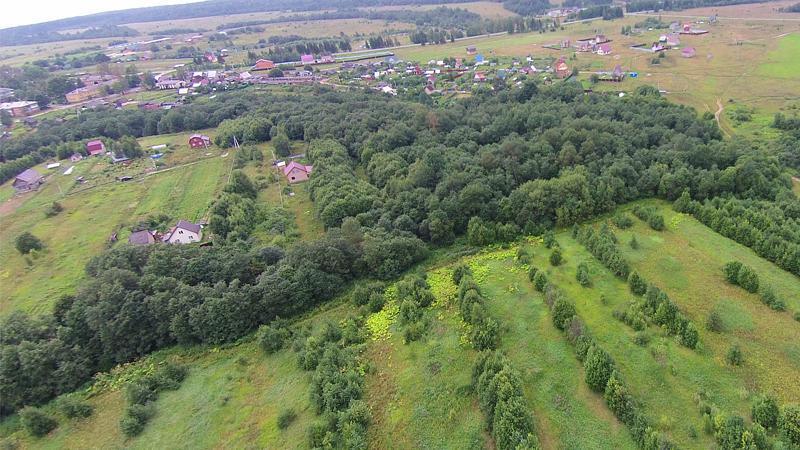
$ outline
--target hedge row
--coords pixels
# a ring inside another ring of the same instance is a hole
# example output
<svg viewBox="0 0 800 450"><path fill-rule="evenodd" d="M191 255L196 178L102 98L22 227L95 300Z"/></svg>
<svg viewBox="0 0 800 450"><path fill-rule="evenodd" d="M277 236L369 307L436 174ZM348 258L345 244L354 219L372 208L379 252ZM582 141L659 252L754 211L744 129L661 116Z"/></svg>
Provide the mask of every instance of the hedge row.
<svg viewBox="0 0 800 450"><path fill-rule="evenodd" d="M465 264L454 269L453 278L454 283L458 285L459 312L462 318L469 326L469 340L475 349L480 350L496 349L499 343L500 331L500 324L493 318L489 314L485 304L485 299L482 294L479 287L472 278L471 270Z"/></svg>
<svg viewBox="0 0 800 450"><path fill-rule="evenodd" d="M350 317L341 326L333 322L327 322L319 333L312 335L308 333L300 333L295 340L295 348L298 353L298 364L303 370L314 370L311 381L311 399L316 412L322 417L311 425L308 432L309 446L313 448L329 448L367 449L367 428L371 420L371 415L368 407L362 399L365 381L365 367L361 356L366 344L365 328L362 319Z"/></svg>
<svg viewBox="0 0 800 450"><path fill-rule="evenodd" d="M586 326L577 314L573 303L555 286L548 282L543 272L536 269L532 270L534 280L543 281L542 287L536 286L537 290L545 292L545 301L551 311L554 325L564 333L570 343L575 347L577 359L583 363L586 384L595 391L603 393L607 405L619 420L625 423L640 448L651 450L674 449L675 445L653 428L638 402L634 399L616 367L615 361L590 334Z"/></svg>
<svg viewBox="0 0 800 450"><path fill-rule="evenodd" d="M155 371L129 383L126 389L126 396L129 404L123 417L120 421L120 428L126 436L135 436L141 433L148 422L155 413L154 403L161 391L172 390L177 390L187 375L188 370L185 366L167 363Z"/></svg>
<svg viewBox="0 0 800 450"><path fill-rule="evenodd" d="M628 263L624 259L617 245L618 240L612 231L604 223L597 232L590 226L584 226L574 232L575 237L591 254L616 275L620 277L627 277L630 270Z"/></svg>
<svg viewBox="0 0 800 450"><path fill-rule="evenodd" d="M785 302L776 295L772 288L761 283L757 274L752 268L737 261L730 261L724 265L723 270L727 281L733 284L741 287L749 292L754 293L759 292L762 302L772 309L778 311L783 311L787 308Z"/></svg>
<svg viewBox="0 0 800 450"><path fill-rule="evenodd" d="M647 282L635 271L630 274L628 281L631 292L644 300L637 306L648 320L663 327L671 335L678 336L681 344L692 349L696 348L699 341L699 334L696 326L681 312L676 304L669 298L667 294L654 285Z"/></svg>
<svg viewBox="0 0 800 450"><path fill-rule="evenodd" d="M495 446L498 450L539 449L540 447L535 431L533 419L526 406L522 388L522 381L520 375L511 365L507 357L499 351L488 351L481 354L473 369L472 378L472 385L479 398L481 408L487 419L488 425L495 442Z"/></svg>

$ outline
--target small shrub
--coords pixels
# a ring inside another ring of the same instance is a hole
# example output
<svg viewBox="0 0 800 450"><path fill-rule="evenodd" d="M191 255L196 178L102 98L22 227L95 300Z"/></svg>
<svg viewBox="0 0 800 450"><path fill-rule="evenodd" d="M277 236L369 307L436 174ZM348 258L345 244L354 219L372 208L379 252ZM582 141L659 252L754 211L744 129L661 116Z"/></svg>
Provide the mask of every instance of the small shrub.
<svg viewBox="0 0 800 450"><path fill-rule="evenodd" d="M800 405L794 404L790 404L782 407L778 423L778 427L785 436L795 445L800 445Z"/></svg>
<svg viewBox="0 0 800 450"><path fill-rule="evenodd" d="M603 392L614 369L614 362L610 355L597 345L593 345L588 351L584 361L585 379L590 388L597 392Z"/></svg>
<svg viewBox="0 0 800 450"><path fill-rule="evenodd" d="M738 284L738 275L742 265L739 261L730 261L724 265L723 270L726 280L730 283L734 284Z"/></svg>
<svg viewBox="0 0 800 450"><path fill-rule="evenodd" d="M724 323L721 316L718 311L712 310L707 317L705 325L707 330L714 332L719 333L724 331Z"/></svg>
<svg viewBox="0 0 800 450"><path fill-rule="evenodd" d="M757 274L748 266L742 265L737 276L737 284L749 292L754 293L758 292L759 284L759 279Z"/></svg>
<svg viewBox="0 0 800 450"><path fill-rule="evenodd" d="M733 345L728 351L726 355L726 360L728 364L735 366L740 366L743 362L743 355L741 350L738 345Z"/></svg>
<svg viewBox="0 0 800 450"><path fill-rule="evenodd" d="M543 293L547 284L547 280L546 276L543 271L538 271L535 275L533 280L534 284L536 290Z"/></svg>
<svg viewBox="0 0 800 450"><path fill-rule="evenodd" d="M627 229L633 225L633 219L629 215L624 213L616 214L612 219L614 225L621 229Z"/></svg>
<svg viewBox="0 0 800 450"><path fill-rule="evenodd" d="M557 245L557 241L556 241L554 232L551 230L549 230L544 233L543 240L545 247L549 249Z"/></svg>
<svg viewBox="0 0 800 450"><path fill-rule="evenodd" d="M531 282L533 282L538 271L537 267L531 266L528 271L528 277Z"/></svg>
<svg viewBox="0 0 800 450"><path fill-rule="evenodd" d="M632 236L632 237L629 243L630 247L635 250L638 250L640 246L637 239L636 240L636 236Z"/></svg>
<svg viewBox="0 0 800 450"><path fill-rule="evenodd" d="M292 408L288 408L281 411L277 418L277 425L279 429L283 430L285 429L294 422L297 416L296 412Z"/></svg>
<svg viewBox="0 0 800 450"><path fill-rule="evenodd" d="M41 250L44 246L40 239L39 239L31 233L26 231L20 234L16 239L15 243L15 247L22 255L28 254L32 251L37 250Z"/></svg>
<svg viewBox="0 0 800 450"><path fill-rule="evenodd" d="M640 331L635 333L634 338L634 343L635 343L640 346L644 347L648 345L651 339L649 334L645 331Z"/></svg>
<svg viewBox="0 0 800 450"><path fill-rule="evenodd" d="M131 437L135 436L141 433L147 423L154 416L154 408L152 404L143 405L139 404L134 404L129 406L120 422L120 427L122 431L126 436Z"/></svg>
<svg viewBox="0 0 800 450"><path fill-rule="evenodd" d="M278 322L270 325L263 325L258 329L257 339L260 346L266 354L271 354L276 352L283 348L287 342L291 339L291 333L284 322L275 321Z"/></svg>
<svg viewBox="0 0 800 450"><path fill-rule="evenodd" d="M587 264L582 262L578 265L576 275L576 279L582 287L588 287L592 284L589 276L589 272Z"/></svg>
<svg viewBox="0 0 800 450"><path fill-rule="evenodd" d="M563 297L559 296L552 305L552 319L555 326L560 330L564 330L568 323L567 321L576 315L576 311L574 305Z"/></svg>
<svg viewBox="0 0 800 450"><path fill-rule="evenodd" d="M63 211L63 206L59 203L54 201L51 205L45 212L45 216L49 218L50 217L56 216L58 214L62 211Z"/></svg>
<svg viewBox="0 0 800 450"><path fill-rule="evenodd" d="M775 294L775 292L769 287L763 287L761 291L761 301L772 309L776 311L784 311L786 308L785 302Z"/></svg>
<svg viewBox="0 0 800 450"><path fill-rule="evenodd" d="M558 266L562 264L563 260L563 258L559 247L555 247L552 252L549 258L550 264L554 266Z"/></svg>
<svg viewBox="0 0 800 450"><path fill-rule="evenodd" d="M776 401L772 396L766 395L759 395L754 401L751 411L753 421L768 429L775 427L777 425L780 413L778 405Z"/></svg>
<svg viewBox="0 0 800 450"><path fill-rule="evenodd" d="M794 319L799 322L800 322L800 310L796 311L795 311L794 315Z"/></svg>
<svg viewBox="0 0 800 450"><path fill-rule="evenodd" d="M59 410L67 417L71 419L74 418L85 418L91 416L93 412L93 407L88 402L77 399L73 397L63 397L58 402Z"/></svg>
<svg viewBox="0 0 800 450"><path fill-rule="evenodd" d="M628 281L629 287L632 293L636 295L641 296L645 294L647 290L647 283L636 271L632 271L628 277Z"/></svg>
<svg viewBox="0 0 800 450"><path fill-rule="evenodd" d="M57 421L53 418L39 409L34 407L27 407L20 411L20 415L22 426L32 435L38 437L44 436L57 427Z"/></svg>
<svg viewBox="0 0 800 450"><path fill-rule="evenodd" d="M373 292L369 298L368 307L371 312L379 312L383 308L385 301L383 294L379 292Z"/></svg>
<svg viewBox="0 0 800 450"><path fill-rule="evenodd" d="M420 340L427 330L428 324L427 320L419 320L419 321L412 323L405 328L403 332L403 338L405 344L416 341Z"/></svg>

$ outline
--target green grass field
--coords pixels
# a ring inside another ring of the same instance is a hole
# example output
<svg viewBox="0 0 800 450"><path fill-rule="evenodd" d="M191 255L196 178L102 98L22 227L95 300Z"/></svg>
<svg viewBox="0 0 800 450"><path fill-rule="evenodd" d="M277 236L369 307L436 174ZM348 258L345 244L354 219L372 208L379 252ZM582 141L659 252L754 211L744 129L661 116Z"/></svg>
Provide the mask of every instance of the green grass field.
<svg viewBox="0 0 800 450"><path fill-rule="evenodd" d="M54 170L39 191L7 200L1 204L0 222L4 231L0 236L0 257L4 262L0 274L0 316L5 316L16 310L45 314L58 296L74 292L83 276L83 269L88 260L108 247L111 234L119 231L118 239L124 243L129 233L128 227L152 214L164 213L175 219L197 220L204 217L210 203L227 179L232 158L211 157L199 160L196 151L180 148L165 157L171 169L125 183L114 182L114 175L135 174L153 164L143 159L128 167L114 166L98 158L86 159L76 164L75 170L69 177L61 174L71 163ZM44 242L46 249L34 255L21 256L14 247L14 239L24 231L30 231ZM44 212L56 200L64 207L64 212L46 219ZM78 185L73 181L76 176L87 177L86 185ZM0 192L6 197L10 189L7 182ZM49 173L46 168L36 167L42 173Z"/></svg>
<svg viewBox="0 0 800 450"><path fill-rule="evenodd" d="M401 331L396 324L389 327L387 335L376 337L370 344L368 355L377 370L367 377L368 402L373 412L374 425L369 430L371 448L393 449L408 448L432 448L477 449L485 448L488 436L484 431L484 419L476 401L469 391L471 369L477 355L461 341L457 308L445 294L434 292L437 297L436 302L426 313L432 324L423 340L404 345Z"/></svg>
<svg viewBox="0 0 800 450"><path fill-rule="evenodd" d="M88 396L95 413L87 419L69 421L61 416L60 426L46 437L39 439L29 436L15 424L7 423L0 427L0 443L14 442L22 449L91 448L118 449L191 448L307 448L306 432L310 423L317 417L310 403L310 373L297 369L295 353L289 348L267 356L252 339L222 348L195 347L164 350L126 367L116 379L123 379L138 368L169 359L189 366L188 375L178 390L163 392L155 403L156 414L139 436L127 440L120 431L119 422L125 409L124 382L117 382ZM340 320L353 312L350 306L335 302L327 307L298 321L299 325L316 327L324 320ZM277 414L290 407L298 416L284 431L277 428ZM54 404L44 407L56 415Z"/></svg>
<svg viewBox="0 0 800 450"><path fill-rule="evenodd" d="M667 203L650 201L666 217L667 230L656 233L636 218L632 228L616 231L624 255L634 269L663 289L700 330L700 346L690 351L654 325L646 330L652 340L644 346L633 343L634 331L611 314L633 298L626 283L611 274L565 231L556 234L566 262L556 268L547 263L550 252L535 238L522 243L533 255L532 264L540 269L574 301L577 311L597 341L612 355L631 390L654 425L682 448L714 448L714 437L704 433L697 398L701 393L722 411L748 417L753 396L769 391L783 403L800 402L800 328L790 313L800 308L800 285L796 278L689 217L672 211ZM534 415L542 448L635 448L630 432L609 411L602 396L589 390L583 380L584 371L567 339L553 327L551 314L527 278L526 267L514 261L516 246L506 249L491 249L459 260L443 255L428 262L428 279L436 299L426 312L432 326L421 340L405 345L391 308L369 318L367 325L373 332L365 354L369 362L365 395L373 416L368 438L372 448L493 448L469 381L476 354L464 339L450 276L454 262L467 262L486 297L490 313L502 323L501 347L521 374L526 403ZM316 416L308 405L309 374L298 371L290 349L265 357L253 341L226 348L176 348L162 351L134 365L170 358L190 364L190 375L178 391L164 393L157 402L157 414L141 436L127 441L119 434L118 423L124 408L124 398L118 390L104 391L90 399L97 412L84 421L67 422L45 439L33 440L11 420L0 426L0 436L22 443L21 448L217 448L221 447L305 448L306 430ZM748 264L787 302L788 312L774 312L762 304L756 296L725 282L720 267L732 258ZM339 320L355 309L339 300L299 321L318 324L327 319ZM283 432L275 427L276 414L289 406L298 413L298 420ZM744 365L735 368L726 364L724 354L734 342L744 350ZM719 312L726 328L720 334L707 331L703 325L710 310ZM587 262L593 285L584 289L575 280L576 265ZM626 245L634 234L641 246L635 250Z"/></svg>

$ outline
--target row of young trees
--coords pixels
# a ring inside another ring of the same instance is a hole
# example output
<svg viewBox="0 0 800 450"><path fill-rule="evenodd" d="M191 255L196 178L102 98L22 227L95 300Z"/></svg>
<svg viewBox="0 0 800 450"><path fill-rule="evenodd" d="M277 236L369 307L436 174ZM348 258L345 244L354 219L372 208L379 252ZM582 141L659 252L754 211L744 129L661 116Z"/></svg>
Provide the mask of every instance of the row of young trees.
<svg viewBox="0 0 800 450"><path fill-rule="evenodd" d="M304 370L313 371L311 379L311 400L320 419L313 423L308 433L310 448L334 448L367 449L366 431L372 416L368 407L362 399L364 391L365 377L361 355L364 351L366 338L362 319L350 317L340 326L332 322L327 322L317 334L302 333L295 340L298 365Z"/></svg>
<svg viewBox="0 0 800 450"><path fill-rule="evenodd" d="M500 450L514 450L519 449L536 450L541 448L535 431L534 420L526 404L522 388L522 379L518 371L514 369L509 359L502 353L496 350L482 352L472 370L472 386L479 398L480 406L486 417L496 448Z"/></svg>
<svg viewBox="0 0 800 450"><path fill-rule="evenodd" d="M663 327L668 334L676 336L681 344L691 349L695 349L699 341L699 333L696 326L681 312L676 304L669 298L667 294L654 285L648 282L635 271L630 273L628 280L629 287L632 293L638 297L640 302L638 306L645 316L654 323Z"/></svg>
<svg viewBox="0 0 800 450"><path fill-rule="evenodd" d="M672 206L676 211L691 214L701 222L724 236L752 249L760 256L772 262L792 274L800 276L800 200L788 193L780 195L775 201L760 201L751 199L723 198L716 198L702 202L691 200L688 193L679 198Z"/></svg>
<svg viewBox="0 0 800 450"><path fill-rule="evenodd" d="M523 394L521 377L504 354L497 350L500 338L500 323L489 315L484 296L479 287L472 277L472 272L468 265L460 264L453 269L452 281L458 288L457 298L460 316L467 325L467 336L472 347L482 352L472 370L472 386L478 396L481 408L487 420L487 425L498 449L507 450L520 449L540 449L534 425L533 418L527 407Z"/></svg>
<svg viewBox="0 0 800 450"><path fill-rule="evenodd" d="M573 227L573 235L591 254L618 277L626 278L630 272L630 268L627 262L622 255L618 247L618 240L616 236L605 223L596 231L592 226L586 225L579 228Z"/></svg>
<svg viewBox="0 0 800 450"><path fill-rule="evenodd" d="M458 302L460 315L464 322L468 324L468 340L476 350L492 350L498 347L500 339L500 323L490 315L486 306L486 301L477 284L473 279L471 271L467 265L460 265L453 270L453 281L458 287Z"/></svg>
<svg viewBox="0 0 800 450"><path fill-rule="evenodd" d="M553 284L547 280L545 273L532 266L529 275L537 291L544 293L545 301L551 312L554 326L563 332L575 349L578 360L582 362L585 373L585 381L592 390L602 393L607 405L617 418L626 425L640 448L649 450L672 449L676 446L665 436L656 430L644 413L639 402L634 398L617 368L614 360L591 335L585 324L577 314L573 303Z"/></svg>
<svg viewBox="0 0 800 450"><path fill-rule="evenodd" d="M786 308L786 304L775 292L771 287L760 282L757 273L750 267L738 261L730 261L724 265L723 270L726 280L731 283L739 286L752 293L759 293L762 302L772 309L778 311L784 311Z"/></svg>

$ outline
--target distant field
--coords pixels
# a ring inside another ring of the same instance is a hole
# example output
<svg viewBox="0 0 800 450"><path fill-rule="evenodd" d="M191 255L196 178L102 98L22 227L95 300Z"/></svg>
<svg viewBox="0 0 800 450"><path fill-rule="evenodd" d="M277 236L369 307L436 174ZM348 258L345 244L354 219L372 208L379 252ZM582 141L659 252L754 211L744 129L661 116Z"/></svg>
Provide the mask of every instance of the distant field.
<svg viewBox="0 0 800 450"><path fill-rule="evenodd" d="M762 75L793 80L797 80L800 73L800 40L800 32L781 37L777 49L770 51L767 56L767 61L758 66L757 73Z"/></svg>
<svg viewBox="0 0 800 450"><path fill-rule="evenodd" d="M402 10L407 11L422 11L434 9L443 6L449 8L460 8L480 15L485 18L492 19L512 17L518 16L517 14L503 7L502 3L498 2L484 1L474 1L476 2L453 3L434 5L399 5L359 8L362 9L380 11Z"/></svg>
<svg viewBox="0 0 800 450"><path fill-rule="evenodd" d="M81 161L71 176L60 175L71 163L62 163L38 192L9 200L0 206L0 219L4 232L0 234L0 257L4 262L0 274L0 316L6 316L14 310L46 313L58 296L73 292L82 278L86 262L107 247L108 240L113 232L119 231L118 239L125 241L129 233L128 227L151 214L164 213L175 219L197 220L203 218L211 201L226 180L232 158L214 157L198 161L199 155L185 144L188 133L144 138L143 144L177 141L183 144L165 157L169 167L199 161L194 164L125 183L114 182L115 175L134 174L151 163L147 160L138 161L127 170L95 158ZM37 256L22 257L14 247L14 239L26 229L44 241L46 249ZM45 218L44 211L56 200L63 205L64 211L54 217ZM72 194L64 196L74 183L74 178L82 175L88 179L86 186L76 186ZM0 189L4 198L9 192L9 182ZM44 174L48 169L37 167Z"/></svg>

